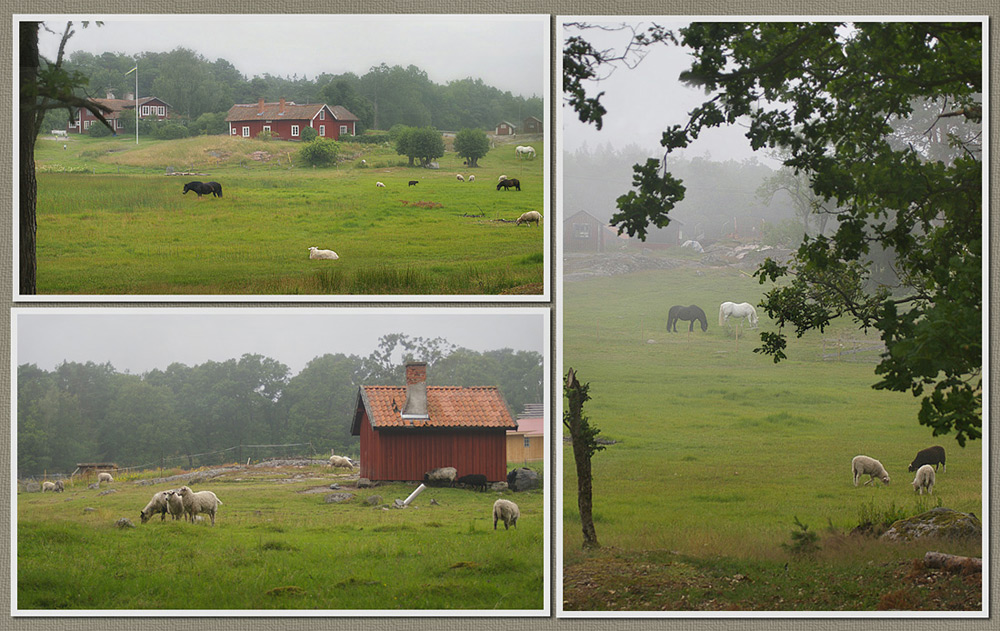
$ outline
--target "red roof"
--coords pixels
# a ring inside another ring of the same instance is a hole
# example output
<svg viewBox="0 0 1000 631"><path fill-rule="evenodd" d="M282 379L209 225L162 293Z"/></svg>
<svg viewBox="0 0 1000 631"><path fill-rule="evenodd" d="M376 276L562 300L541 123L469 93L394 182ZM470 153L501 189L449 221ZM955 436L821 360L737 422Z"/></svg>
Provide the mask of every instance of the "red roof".
<svg viewBox="0 0 1000 631"><path fill-rule="evenodd" d="M517 418L517 424L518 426L516 430L508 430L508 433L515 433L529 435L544 435L545 431L545 419L541 417L532 417L530 418Z"/></svg>
<svg viewBox="0 0 1000 631"><path fill-rule="evenodd" d="M237 104L232 106L227 114L226 122L236 122L265 119L270 120L313 120L324 107L330 111L335 121L359 121L357 117L341 106L330 107L324 104L305 104L299 105L292 102L272 103Z"/></svg>
<svg viewBox="0 0 1000 631"><path fill-rule="evenodd" d="M505 402L497 387L427 386L428 418L422 419L402 418L401 412L406 400L406 386L361 386L359 390L359 403L351 433L358 434L362 405L374 429L391 428L438 428L515 429L517 425L508 410Z"/></svg>

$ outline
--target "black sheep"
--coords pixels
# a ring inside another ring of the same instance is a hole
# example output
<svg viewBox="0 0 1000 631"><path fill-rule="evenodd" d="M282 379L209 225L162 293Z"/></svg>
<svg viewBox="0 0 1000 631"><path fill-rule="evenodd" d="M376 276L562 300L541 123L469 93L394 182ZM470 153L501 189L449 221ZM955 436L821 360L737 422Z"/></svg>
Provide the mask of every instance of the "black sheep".
<svg viewBox="0 0 1000 631"><path fill-rule="evenodd" d="M472 487L475 490L479 490L486 491L488 482L486 476L482 474L469 474L460 477L455 480L455 484L460 484Z"/></svg>
<svg viewBox="0 0 1000 631"><path fill-rule="evenodd" d="M936 471L939 463L946 472L945 459L945 451L943 447L939 446L934 446L919 451L913 461L909 466L908 471L912 472L917 470L921 466L925 464L934 465Z"/></svg>

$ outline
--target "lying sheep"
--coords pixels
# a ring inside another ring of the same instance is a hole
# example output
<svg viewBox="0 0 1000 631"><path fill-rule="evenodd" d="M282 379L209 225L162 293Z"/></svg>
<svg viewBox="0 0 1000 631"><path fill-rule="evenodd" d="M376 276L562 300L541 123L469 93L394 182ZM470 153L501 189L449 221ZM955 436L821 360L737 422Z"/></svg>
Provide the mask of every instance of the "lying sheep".
<svg viewBox="0 0 1000 631"><path fill-rule="evenodd" d="M434 485L438 485L451 484L455 479L457 473L457 469L453 467L443 467L441 468L437 468L424 474L424 482Z"/></svg>
<svg viewBox="0 0 1000 631"><path fill-rule="evenodd" d="M453 484L453 486L457 484L471 487L475 490L480 489L486 491L488 483L487 477L482 474L469 474L457 478Z"/></svg>
<svg viewBox="0 0 1000 631"><path fill-rule="evenodd" d="M113 482L113 478L110 473L104 472L100 472L97 477L97 481L98 487L102 482L106 482L110 483Z"/></svg>
<svg viewBox="0 0 1000 631"><path fill-rule="evenodd" d="M497 529L498 520L502 520L505 526L505 531L512 524L516 529L516 524L519 517L519 509L516 504L508 500L502 499L497 499L493 506L493 513L494 529Z"/></svg>
<svg viewBox="0 0 1000 631"><path fill-rule="evenodd" d="M168 511L173 520L179 520L183 518L184 512L183 500L177 492L177 490L166 490L167 496L166 498Z"/></svg>
<svg viewBox="0 0 1000 631"><path fill-rule="evenodd" d="M167 497L168 493L172 493L174 491L161 491L154 494L146 507L141 510L140 515L141 523L145 523L155 514L159 513L161 517L161 521L165 520L165 516L169 509Z"/></svg>
<svg viewBox="0 0 1000 631"><path fill-rule="evenodd" d="M335 260L340 258L337 253L331 250L323 249L319 249L314 246L309 247L309 259L316 259Z"/></svg>
<svg viewBox="0 0 1000 631"><path fill-rule="evenodd" d="M540 223L542 216L539 212L535 211L529 211L524 213L516 220L515 225L519 225L522 223L530 223L534 222L536 225L540 225Z"/></svg>
<svg viewBox="0 0 1000 631"><path fill-rule="evenodd" d="M52 492L60 492L64 491L64 484L62 480L58 480L54 482L50 481L44 481L41 488L41 492L51 491Z"/></svg>
<svg viewBox="0 0 1000 631"><path fill-rule="evenodd" d="M883 466L879 461L864 455L857 455L852 460L852 470L854 478L854 484L857 488L860 476L866 474L870 475L870 480L865 483L865 486L874 482L877 487L876 479L880 479L884 484L889 485L890 479L888 474Z"/></svg>
<svg viewBox="0 0 1000 631"><path fill-rule="evenodd" d="M176 492L182 499L185 515L191 523L195 522L197 516L201 513L207 513L211 518L211 522L214 527L217 508L222 503L212 491L203 491L195 492L186 486L181 486Z"/></svg>
<svg viewBox="0 0 1000 631"><path fill-rule="evenodd" d="M917 470L915 478L912 483L915 492L919 490L919 494L922 495L925 488L928 490L928 494L932 494L936 476L934 468L929 464L924 464Z"/></svg>
<svg viewBox="0 0 1000 631"><path fill-rule="evenodd" d="M381 188L385 188L385 184L379 181L376 182L376 187Z"/></svg>
<svg viewBox="0 0 1000 631"><path fill-rule="evenodd" d="M353 469L353 465L352 461L348 458L343 456L336 455L332 455L329 460L330 466L335 468L340 467L351 469Z"/></svg>
<svg viewBox="0 0 1000 631"><path fill-rule="evenodd" d="M943 447L939 446L934 446L919 451L914 459L909 466L908 471L912 472L916 471L923 465L934 465L936 471L939 463L946 472L945 459L945 451Z"/></svg>

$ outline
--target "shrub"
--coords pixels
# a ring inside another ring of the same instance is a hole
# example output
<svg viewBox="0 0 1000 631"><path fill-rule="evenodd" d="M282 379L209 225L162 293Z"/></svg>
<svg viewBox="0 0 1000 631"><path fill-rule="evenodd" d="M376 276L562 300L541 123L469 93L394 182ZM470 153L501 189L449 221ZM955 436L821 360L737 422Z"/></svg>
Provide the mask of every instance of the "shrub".
<svg viewBox="0 0 1000 631"><path fill-rule="evenodd" d="M801 555L811 554L819 550L818 540L819 536L815 531L809 531L808 526L799 521L796 515L794 522L798 529L791 532L792 544L782 544L783 548L794 554Z"/></svg>
<svg viewBox="0 0 1000 631"><path fill-rule="evenodd" d="M106 126L98 121L94 121L87 130L88 136L95 138L101 138L111 136L113 132Z"/></svg>
<svg viewBox="0 0 1000 631"><path fill-rule="evenodd" d="M264 141L269 141L278 137L275 133L270 130L263 130L256 135L256 139Z"/></svg>
<svg viewBox="0 0 1000 631"><path fill-rule="evenodd" d="M339 151L339 144L332 140L321 138L316 138L305 145L298 153L300 159L308 165L324 167L329 166L336 163Z"/></svg>
<svg viewBox="0 0 1000 631"><path fill-rule="evenodd" d="M173 123L167 123L169 124L160 125L155 128L153 136L158 139L165 140L171 140L184 138L188 137L188 133L187 128L181 125Z"/></svg>
<svg viewBox="0 0 1000 631"><path fill-rule="evenodd" d="M301 129L299 136L300 140L304 142L310 142L318 137L318 131L311 127L305 127Z"/></svg>

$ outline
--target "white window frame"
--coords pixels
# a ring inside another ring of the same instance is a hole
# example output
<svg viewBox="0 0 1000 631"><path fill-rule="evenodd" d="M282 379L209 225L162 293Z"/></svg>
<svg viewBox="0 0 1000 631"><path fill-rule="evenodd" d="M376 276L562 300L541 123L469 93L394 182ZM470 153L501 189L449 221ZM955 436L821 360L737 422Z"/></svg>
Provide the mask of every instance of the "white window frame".
<svg viewBox="0 0 1000 631"><path fill-rule="evenodd" d="M321 109L318 116L319 120L325 120L325 110L323 110Z"/></svg>
<svg viewBox="0 0 1000 631"><path fill-rule="evenodd" d="M300 134L299 125L292 125L291 128L291 136L294 137L299 137Z"/></svg>
<svg viewBox="0 0 1000 631"><path fill-rule="evenodd" d="M231 135L238 135L238 131L236 127L231 125L230 127L231 131Z"/></svg>
<svg viewBox="0 0 1000 631"><path fill-rule="evenodd" d="M146 105L143 105L142 108L141 112L141 116L145 116L149 115L150 111L150 106Z"/></svg>
<svg viewBox="0 0 1000 631"><path fill-rule="evenodd" d="M340 128L340 134L343 135L347 135L348 133L348 126L346 125L341 125Z"/></svg>
<svg viewBox="0 0 1000 631"><path fill-rule="evenodd" d="M90 126L93 121L88 120L84 120L86 121L83 121L83 129L85 130L89 129Z"/></svg>
<svg viewBox="0 0 1000 631"><path fill-rule="evenodd" d="M250 136L250 127L248 126L243 126L242 129L242 134L244 138L249 138Z"/></svg>
<svg viewBox="0 0 1000 631"><path fill-rule="evenodd" d="M157 114L162 117L166 116L165 115L165 107L163 106L158 106L157 109Z"/></svg>
<svg viewBox="0 0 1000 631"><path fill-rule="evenodd" d="M524 437L524 448L530 448L530 437L526 435Z"/></svg>
<svg viewBox="0 0 1000 631"><path fill-rule="evenodd" d="M320 125L319 130L319 136L324 137L325 137L325 125Z"/></svg>
<svg viewBox="0 0 1000 631"><path fill-rule="evenodd" d="M573 224L573 229L575 238L582 239L588 239L591 237L590 224L584 223L578 224Z"/></svg>
<svg viewBox="0 0 1000 631"><path fill-rule="evenodd" d="M270 132L271 130L271 129L270 125L264 125L262 129L262 132Z"/></svg>

